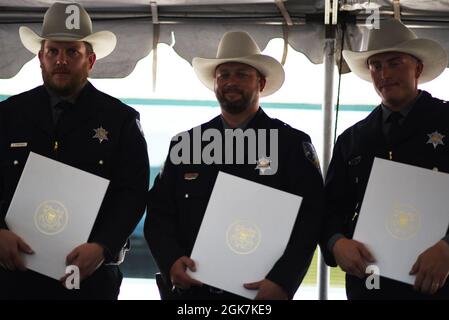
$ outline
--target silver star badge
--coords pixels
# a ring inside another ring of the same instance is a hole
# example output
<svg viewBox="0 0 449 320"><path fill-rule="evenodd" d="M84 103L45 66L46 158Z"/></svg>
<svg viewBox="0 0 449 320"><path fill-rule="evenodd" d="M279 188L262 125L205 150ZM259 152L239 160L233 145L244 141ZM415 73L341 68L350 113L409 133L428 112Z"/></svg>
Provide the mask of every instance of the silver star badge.
<svg viewBox="0 0 449 320"><path fill-rule="evenodd" d="M92 138L96 139L97 138L101 144L103 140L108 141L108 136L107 138L108 131L100 126L99 128L95 129L93 129L95 133L95 134Z"/></svg>
<svg viewBox="0 0 449 320"><path fill-rule="evenodd" d="M258 170L260 175L264 175L266 170L270 170L271 168L270 166L271 162L270 160L264 157L263 157L258 160L257 159L257 164L255 169Z"/></svg>
<svg viewBox="0 0 449 320"><path fill-rule="evenodd" d="M434 132L429 134L427 134L429 138L429 139L427 142L428 145L429 143L433 145L434 149L436 149L438 145L444 145L443 140L443 139L445 136L441 134L437 131Z"/></svg>

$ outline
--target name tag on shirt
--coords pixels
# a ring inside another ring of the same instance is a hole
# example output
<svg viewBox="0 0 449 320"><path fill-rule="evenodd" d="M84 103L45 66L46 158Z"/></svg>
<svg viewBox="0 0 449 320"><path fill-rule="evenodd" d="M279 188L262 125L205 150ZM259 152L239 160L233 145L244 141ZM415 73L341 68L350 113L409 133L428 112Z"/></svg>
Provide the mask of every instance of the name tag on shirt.
<svg viewBox="0 0 449 320"><path fill-rule="evenodd" d="M27 147L28 143L27 145L27 142L17 142L15 143L11 143L10 147L12 148L16 148Z"/></svg>

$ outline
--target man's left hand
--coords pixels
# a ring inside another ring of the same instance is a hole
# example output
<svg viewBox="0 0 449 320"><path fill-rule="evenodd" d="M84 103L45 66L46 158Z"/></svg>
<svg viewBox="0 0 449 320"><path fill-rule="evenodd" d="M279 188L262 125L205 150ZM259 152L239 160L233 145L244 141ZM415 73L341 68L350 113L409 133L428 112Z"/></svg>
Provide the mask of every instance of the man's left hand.
<svg viewBox="0 0 449 320"><path fill-rule="evenodd" d="M80 279L81 281L90 276L104 262L104 248L97 243L85 243L75 248L66 258L66 265L74 265L78 267L80 272ZM70 275L66 275L59 280L64 284L66 278Z"/></svg>
<svg viewBox="0 0 449 320"><path fill-rule="evenodd" d="M243 284L245 288L251 290L259 290L257 296L256 294L255 300L287 300L288 296L283 288L277 284L267 279L263 279L263 280L256 282Z"/></svg>
<svg viewBox="0 0 449 320"><path fill-rule="evenodd" d="M413 266L410 272L411 275L416 275L415 286L414 284L415 289L423 293L430 294L435 294L445 283L449 274L449 245L445 240L441 240L419 255L417 260Z"/></svg>

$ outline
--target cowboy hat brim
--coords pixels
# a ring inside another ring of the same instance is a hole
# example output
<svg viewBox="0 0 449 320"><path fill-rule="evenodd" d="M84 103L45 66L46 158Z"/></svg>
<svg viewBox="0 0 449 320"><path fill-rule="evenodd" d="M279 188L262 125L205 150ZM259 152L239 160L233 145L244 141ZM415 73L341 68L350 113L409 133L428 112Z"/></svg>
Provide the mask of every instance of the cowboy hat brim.
<svg viewBox="0 0 449 320"><path fill-rule="evenodd" d="M20 38L22 42L26 49L35 54L37 54L41 48L41 43L43 40L62 41L82 41L87 42L91 44L96 55L97 60L105 57L111 53L114 49L116 45L117 41L116 36L112 32L108 31L100 31L92 34L83 38L75 37L73 35L61 33L62 34L55 34L44 38L35 33L36 32L25 26L19 27L19 32Z"/></svg>
<svg viewBox="0 0 449 320"><path fill-rule="evenodd" d="M196 58L192 59L192 66L197 76L204 85L211 90L214 91L215 69L221 64L228 62L236 62L246 64L252 66L265 76L266 80L266 86L260 94L262 97L270 95L277 91L282 85L285 79L285 74L282 65L275 59L269 56L257 54L243 57L229 58L218 59Z"/></svg>
<svg viewBox="0 0 449 320"><path fill-rule="evenodd" d="M392 47L375 50L356 52L347 50L343 50L343 56L352 71L361 78L367 81L372 82L370 73L367 62L368 58L376 54L387 52L399 52L409 54L419 59L423 64L423 71L418 80L420 84L431 81L440 75L448 65L448 56L445 50L435 41L427 39L413 39L401 43Z"/></svg>

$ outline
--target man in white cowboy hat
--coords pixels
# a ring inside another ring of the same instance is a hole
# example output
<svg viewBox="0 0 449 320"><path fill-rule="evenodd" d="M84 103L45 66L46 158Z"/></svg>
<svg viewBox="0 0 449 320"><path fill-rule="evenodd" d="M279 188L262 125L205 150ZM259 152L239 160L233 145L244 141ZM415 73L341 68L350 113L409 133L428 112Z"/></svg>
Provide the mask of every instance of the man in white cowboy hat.
<svg viewBox="0 0 449 320"><path fill-rule="evenodd" d="M25 47L39 57L44 85L11 97L0 103L0 299L117 299L122 278L118 265L121 261L128 238L144 213L146 192L148 188L149 170L146 142L139 128L138 113L118 100L95 89L87 78L96 60L104 57L113 51L116 43L115 35L108 31L93 33L91 19L83 7L76 3L56 2L45 13L41 36L26 27L20 27L20 37ZM21 254L33 254L33 243L26 243L17 235L8 229L4 218L30 150L110 180L109 186L88 241L67 253L67 264L79 266L81 282L79 290L69 290L64 287L64 273L60 282L26 269Z"/></svg>
<svg viewBox="0 0 449 320"><path fill-rule="evenodd" d="M215 92L221 108L221 114L210 121L187 132L195 145L195 131L217 130L223 138L226 132L260 130L277 130L278 141L270 140L269 144L279 144L278 160L264 163L261 157L257 162L244 155L247 162L243 164L223 164L219 161L208 164L202 159L200 164L176 163L168 156L161 174L157 177L149 195L145 228L145 235L153 255L161 271L160 289L162 298L187 299L239 299L239 296L203 284L187 275L186 269L195 270L195 263L190 256L217 174L221 171L302 196L303 202L289 242L284 253L264 279L254 283L241 283L249 290L259 290L255 299L291 299L305 275L317 244L322 216L322 178L317 157L308 135L278 120L268 117L259 105L259 97L274 93L283 85L284 73L282 65L271 57L262 54L254 40L245 32L228 32L221 39L215 59L193 58L193 69L204 85ZM279 212L273 212L273 227L283 208L279 208ZM232 150L221 146L223 158ZM169 156L177 140L177 136L172 141ZM271 170L276 168L269 176L265 170ZM204 150L205 144L198 141ZM270 160L275 159L271 153Z"/></svg>
<svg viewBox="0 0 449 320"><path fill-rule="evenodd" d="M325 229L320 243L327 263L332 266L339 265L346 273L346 291L349 299L418 299L449 298L449 286L447 280L449 269L449 236L444 238L418 256L414 265L410 267L410 273L417 276L414 286L382 277L380 279L380 289L368 290L365 285L366 267L375 259L364 244L351 239L354 231L374 157L378 157L445 172L449 172L449 151L445 137L449 137L449 108L446 102L432 97L429 93L418 89L418 84L430 81L438 76L447 67L448 59L446 51L437 43L431 40L418 38L415 34L399 21L391 19L382 21L379 28L370 31L367 51L359 52L343 50L344 57L353 72L364 80L371 81L382 102L367 118L350 127L339 137L334 149L333 157L327 174L325 187L326 215Z"/></svg>

